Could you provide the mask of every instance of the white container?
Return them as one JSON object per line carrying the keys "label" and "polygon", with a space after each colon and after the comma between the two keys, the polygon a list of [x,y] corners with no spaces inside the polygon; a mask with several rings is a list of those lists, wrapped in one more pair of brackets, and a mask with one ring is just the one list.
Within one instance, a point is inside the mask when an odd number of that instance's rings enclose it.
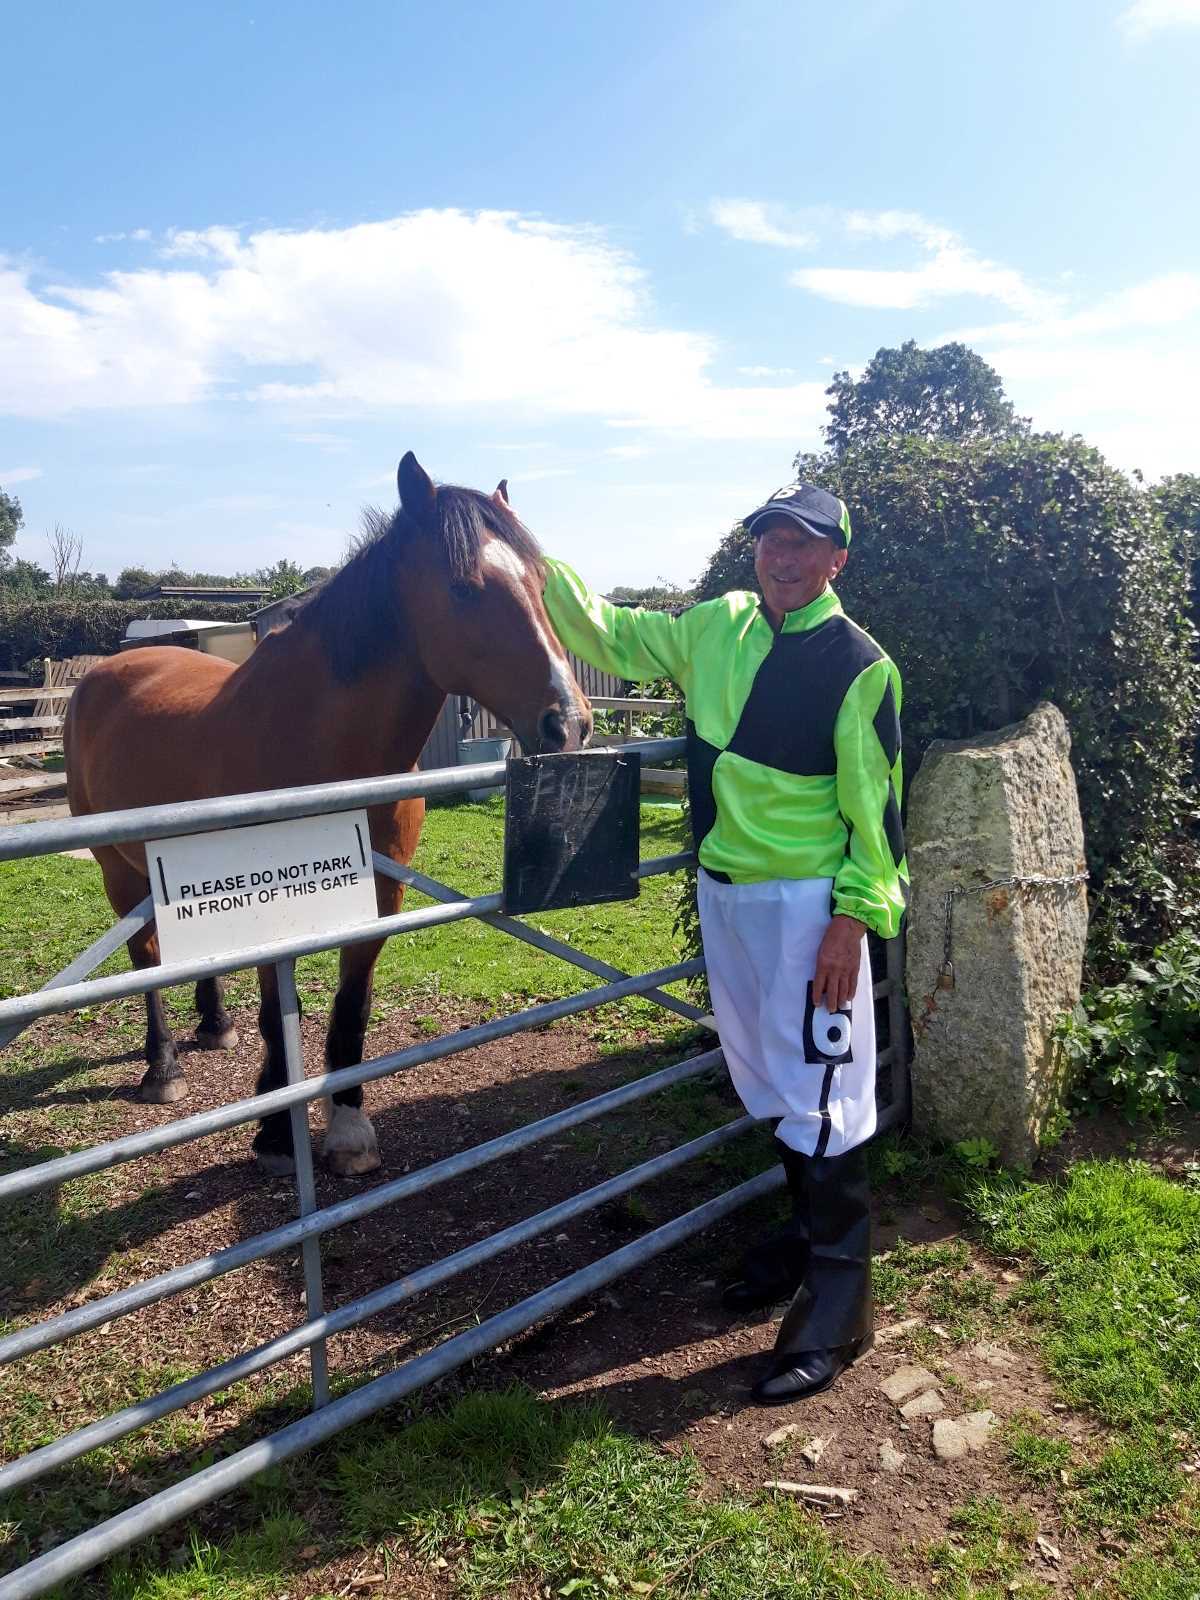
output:
{"label": "white container", "polygon": [[[509,759],[513,742],[512,736],[493,736],[458,740],[458,765],[484,764]],[[467,797],[473,801],[484,801],[494,794],[503,793],[503,785],[467,790]]]}

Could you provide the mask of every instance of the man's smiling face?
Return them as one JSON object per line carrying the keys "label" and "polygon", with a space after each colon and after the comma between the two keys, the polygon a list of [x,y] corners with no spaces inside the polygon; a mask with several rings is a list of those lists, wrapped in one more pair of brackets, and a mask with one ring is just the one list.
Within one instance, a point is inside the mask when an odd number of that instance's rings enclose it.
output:
{"label": "man's smiling face", "polygon": [[846,560],[846,552],[827,537],[816,535],[789,518],[770,516],[755,527],[755,569],[769,618],[777,627],[787,613],[801,609],[819,596],[828,582],[840,572]]}

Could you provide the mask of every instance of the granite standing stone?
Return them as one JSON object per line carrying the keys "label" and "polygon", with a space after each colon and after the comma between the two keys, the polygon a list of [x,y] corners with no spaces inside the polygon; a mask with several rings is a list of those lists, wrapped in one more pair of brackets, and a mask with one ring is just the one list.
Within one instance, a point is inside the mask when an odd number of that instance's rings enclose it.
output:
{"label": "granite standing stone", "polygon": [[[1067,877],[1085,869],[1084,840],[1066,722],[1055,706],[1042,703],[1021,723],[970,741],[933,743],[913,783],[906,822],[912,885],[907,948],[907,982],[915,1039],[913,1068],[914,1126],[949,1141],[984,1137],[994,1142],[1006,1162],[1030,1164],[1036,1154],[1041,1130],[1065,1092],[1064,1067],[1051,1035],[1058,1016],[1078,1006],[1088,916],[1086,886],[980,889],[986,882],[1014,877]],[[945,895],[958,890],[953,909],[954,986],[938,987],[944,956]]]}

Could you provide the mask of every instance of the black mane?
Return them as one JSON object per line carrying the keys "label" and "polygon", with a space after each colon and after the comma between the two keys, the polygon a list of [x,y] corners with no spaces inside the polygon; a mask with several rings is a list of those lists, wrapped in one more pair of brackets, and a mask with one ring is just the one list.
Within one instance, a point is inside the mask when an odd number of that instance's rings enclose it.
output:
{"label": "black mane", "polygon": [[[371,666],[396,658],[402,645],[402,621],[397,605],[409,542],[425,535],[400,507],[390,515],[375,506],[362,511],[362,533],[355,553],[342,568],[297,603],[290,624],[316,629],[338,681],[354,681]],[[512,512],[481,492],[455,486],[442,486],[436,496],[437,525],[434,534],[446,556],[448,584],[470,581],[478,576],[482,549],[488,535],[499,539],[541,571],[541,553],[536,540]]]}

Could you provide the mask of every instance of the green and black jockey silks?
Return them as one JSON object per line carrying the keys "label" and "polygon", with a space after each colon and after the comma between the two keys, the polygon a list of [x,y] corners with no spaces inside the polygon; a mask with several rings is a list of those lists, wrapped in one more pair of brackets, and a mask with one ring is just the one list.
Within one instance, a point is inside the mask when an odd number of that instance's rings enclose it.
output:
{"label": "green and black jockey silks", "polygon": [[831,588],[773,629],[756,594],[738,591],[673,614],[614,606],[591,592],[569,567],[549,559],[545,595],[546,609],[563,644],[603,669],[637,681],[665,675],[677,682],[686,696],[690,800],[699,860],[712,877],[735,885],[777,879],[831,879],[833,913],[852,916],[886,939],[896,935],[906,902],[908,877],[901,824],[900,676],[894,664],[870,637],[847,618]]}

